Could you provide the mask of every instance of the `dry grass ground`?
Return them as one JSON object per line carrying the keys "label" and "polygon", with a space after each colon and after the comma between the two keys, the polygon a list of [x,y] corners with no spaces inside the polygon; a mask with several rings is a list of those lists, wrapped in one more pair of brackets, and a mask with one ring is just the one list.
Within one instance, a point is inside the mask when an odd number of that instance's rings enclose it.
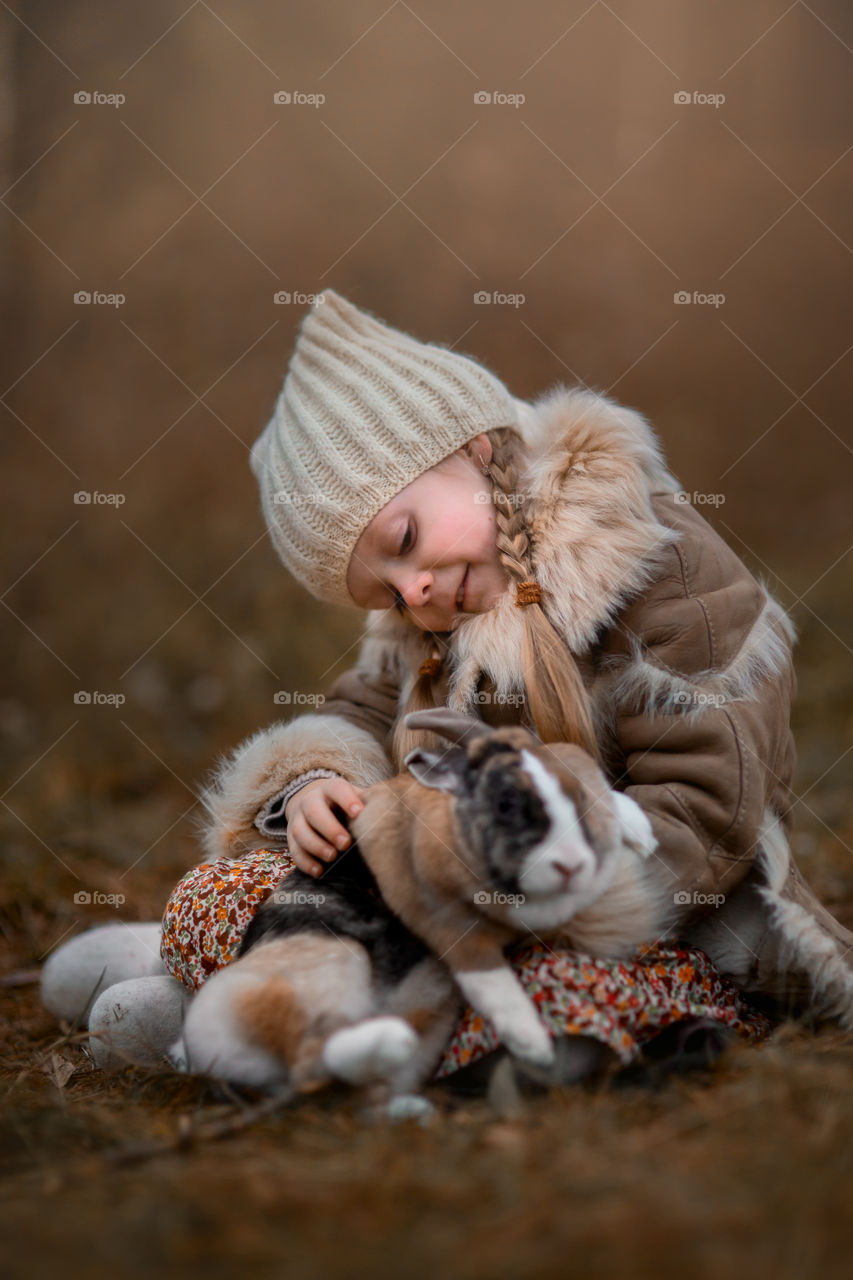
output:
{"label": "dry grass ground", "polygon": [[789,1278],[849,1276],[849,1212],[853,1179],[853,1045],[849,1036],[781,1031],[762,1050],[735,1049],[711,1079],[683,1079],[655,1092],[592,1093],[567,1090],[527,1102],[520,1116],[498,1116],[483,1102],[445,1102],[446,1112],[430,1127],[367,1128],[355,1120],[344,1097],[330,1096],[220,1138],[204,1138],[205,1125],[240,1115],[240,1105],[217,1098],[202,1084],[133,1071],[109,1081],[88,1065],[78,1045],[47,1049],[56,1031],[31,998],[13,1001],[18,1029],[4,1119],[6,1199],[2,1249],[8,1274],[139,1275],[283,1273],[293,1277],[446,1275],[473,1277],[640,1275],[715,1277],[736,1274]]}

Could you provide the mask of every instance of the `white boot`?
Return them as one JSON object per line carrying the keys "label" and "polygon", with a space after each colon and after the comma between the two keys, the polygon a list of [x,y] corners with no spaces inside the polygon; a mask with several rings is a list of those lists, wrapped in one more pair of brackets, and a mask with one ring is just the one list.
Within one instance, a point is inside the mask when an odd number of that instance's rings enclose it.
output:
{"label": "white boot", "polygon": [[117,1070],[129,1065],[153,1066],[171,1062],[168,1051],[181,1035],[185,1009],[191,993],[171,975],[161,974],[155,976],[139,977],[115,983],[102,992],[93,1005],[89,1018],[89,1047],[96,1065],[103,1070]]}
{"label": "white boot", "polygon": [[93,928],[71,939],[57,948],[47,960],[41,974],[41,999],[46,1008],[56,1017],[71,1023],[82,1022],[96,999],[106,988],[129,979],[156,976],[167,976],[168,972],[160,956],[161,923],[119,923]]}

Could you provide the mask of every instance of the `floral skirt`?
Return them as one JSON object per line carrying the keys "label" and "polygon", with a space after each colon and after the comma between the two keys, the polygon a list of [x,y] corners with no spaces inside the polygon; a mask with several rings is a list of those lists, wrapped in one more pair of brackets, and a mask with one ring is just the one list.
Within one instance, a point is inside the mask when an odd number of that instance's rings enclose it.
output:
{"label": "floral skirt", "polygon": [[[551,1034],[584,1034],[607,1044],[626,1066],[639,1055],[643,1043],[670,1024],[694,1016],[704,1016],[732,1029],[750,1043],[766,1038],[771,1028],[765,1015],[751,1008],[736,987],[719,974],[708,957],[696,947],[653,944],[624,961],[596,959],[563,946],[523,940],[506,949],[507,958]],[[258,849],[238,860],[223,858],[194,868],[181,879],[170,896],[164,913],[161,953],[168,970],[192,991],[200,987],[213,973],[235,959],[246,927],[265,898],[296,864],[285,852]],[[500,1044],[492,1023],[466,1007],[433,1076],[437,1079],[478,1060]]]}

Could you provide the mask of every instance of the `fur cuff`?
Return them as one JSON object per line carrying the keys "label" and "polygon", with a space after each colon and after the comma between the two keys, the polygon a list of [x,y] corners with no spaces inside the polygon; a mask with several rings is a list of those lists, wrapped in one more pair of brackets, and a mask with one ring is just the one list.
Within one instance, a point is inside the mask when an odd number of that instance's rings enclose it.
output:
{"label": "fur cuff", "polygon": [[382,747],[372,735],[340,715],[309,713],[286,723],[279,722],[252,735],[218,763],[199,795],[204,811],[199,820],[198,835],[207,858],[238,858],[258,847],[286,847],[284,833],[277,839],[261,838],[253,822],[261,809],[298,777],[312,769],[323,768],[336,772],[361,789],[392,776],[392,766]]}

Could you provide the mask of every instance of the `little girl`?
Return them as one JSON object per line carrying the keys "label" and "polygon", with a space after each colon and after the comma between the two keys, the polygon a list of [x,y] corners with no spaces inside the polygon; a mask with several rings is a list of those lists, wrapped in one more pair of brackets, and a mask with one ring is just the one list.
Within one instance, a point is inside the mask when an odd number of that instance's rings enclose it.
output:
{"label": "little girl", "polygon": [[[798,872],[790,853],[794,628],[782,608],[689,502],[666,466],[653,431],[639,414],[589,390],[558,387],[532,404],[515,399],[483,365],[438,345],[419,343],[328,290],[303,321],[275,413],[251,451],[271,539],[284,565],[316,598],[368,611],[356,665],[336,680],[319,708],[256,732],[220,763],[203,797],[206,812],[200,834],[209,860],[184,876],[169,900],[162,926],[135,926],[147,954],[123,936],[124,957],[109,952],[108,930],[91,930],[55,953],[45,973],[44,1000],[62,1016],[100,990],[89,1028],[113,1025],[116,999],[142,1010],[142,980],[165,1026],[172,1027],[186,994],[235,957],[246,925],[268,892],[295,865],[317,876],[350,842],[345,819],[359,811],[361,790],[398,771],[413,746],[444,744],[403,727],[406,712],[438,704],[475,713],[491,724],[523,723],[547,742],[577,742],[602,766],[613,787],[631,796],[649,817],[680,916],[678,946],[655,939],[630,963],[591,959],[564,948],[524,941],[507,954],[554,1036],[587,1036],[629,1064],[666,1026],[723,1025],[750,1041],[766,1036],[771,1018],[791,1014],[853,1025],[852,936],[821,906]],[[496,1049],[494,1031],[468,1009],[435,1075],[448,1075]],[[139,1016],[150,1046],[157,1040],[150,1015]]]}

